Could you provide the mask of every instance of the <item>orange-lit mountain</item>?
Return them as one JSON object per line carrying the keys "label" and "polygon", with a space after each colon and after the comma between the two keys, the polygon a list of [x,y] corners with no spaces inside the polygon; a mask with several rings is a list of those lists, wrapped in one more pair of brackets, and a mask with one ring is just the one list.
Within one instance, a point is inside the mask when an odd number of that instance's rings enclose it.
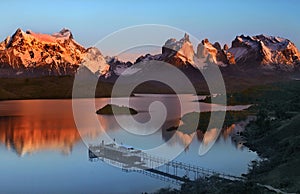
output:
{"label": "orange-lit mountain", "polygon": [[235,38],[232,42],[231,48],[226,44],[222,47],[217,41],[213,44],[206,39],[202,40],[197,46],[197,50],[195,52],[187,34],[185,34],[183,38],[179,40],[173,39],[169,39],[162,48],[162,54],[152,55],[148,54],[137,59],[137,62],[153,60],[158,60],[167,62],[184,69],[190,65],[198,67],[204,64],[214,64],[221,67],[236,66],[245,69],[273,70],[292,71],[300,67],[300,54],[294,43],[287,39],[278,37],[262,35],[254,36],[251,37],[242,35]]}
{"label": "orange-lit mountain", "polygon": [[217,64],[221,66],[228,65],[236,64],[235,59],[233,54],[228,51],[228,49],[229,49],[227,44],[225,44],[223,50],[221,47],[220,43],[216,42],[213,44],[212,44],[207,40],[209,39],[205,39],[200,42],[197,47],[197,51],[196,56],[199,58],[206,58],[207,60],[207,62]]}
{"label": "orange-lit mountain", "polygon": [[235,57],[236,62],[239,64],[256,64],[260,65],[263,69],[276,70],[282,70],[286,71],[293,70],[300,62],[300,55],[299,51],[293,42],[287,39],[279,37],[269,36],[263,35],[251,36],[253,37],[241,35],[236,37],[232,42],[232,46],[229,50]]}
{"label": "orange-lit mountain", "polygon": [[29,30],[25,32],[19,29],[11,36],[8,36],[4,41],[0,43],[0,75],[5,76],[28,76],[69,75],[74,75],[80,65],[83,64],[90,69],[93,73],[102,75],[108,71],[109,67],[98,48],[85,48],[75,41],[71,32],[67,29],[63,29],[59,32],[51,35],[35,33]]}
{"label": "orange-lit mountain", "polygon": [[[95,47],[85,48],[75,41],[71,32],[67,29],[62,29],[60,32],[52,34],[43,34],[35,33],[29,30],[25,32],[19,29],[11,37],[7,37],[4,41],[0,43],[0,77],[56,76],[67,75],[73,75],[78,72],[78,68],[87,69],[99,77],[108,78],[116,78],[127,68],[134,64],[120,61],[113,57],[106,56],[106,60],[102,55],[100,51]],[[292,71],[299,68],[300,55],[298,49],[290,40],[283,38],[263,35],[253,36],[237,36],[232,42],[231,48],[226,44],[222,47],[217,41],[213,44],[206,39],[200,42],[195,49],[186,33],[183,38],[179,40],[172,38],[166,41],[162,48],[161,54],[153,55],[148,54],[138,58],[135,63],[143,61],[155,60],[164,61],[182,69],[194,69],[192,67],[202,67],[208,64],[215,64],[226,70],[226,66],[239,68],[230,68],[230,72],[235,69],[252,70],[256,71],[256,69],[271,71],[275,70]],[[189,71],[190,77],[193,77],[193,72]]]}

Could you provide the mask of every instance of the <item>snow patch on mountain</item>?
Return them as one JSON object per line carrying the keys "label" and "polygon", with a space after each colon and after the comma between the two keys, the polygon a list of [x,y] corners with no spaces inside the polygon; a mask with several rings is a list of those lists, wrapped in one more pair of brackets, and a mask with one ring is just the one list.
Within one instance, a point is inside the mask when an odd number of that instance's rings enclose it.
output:
{"label": "snow patch on mountain", "polygon": [[245,55],[247,54],[247,49],[245,48],[230,48],[229,52],[231,52],[233,54],[236,61],[240,60]]}
{"label": "snow patch on mountain", "polygon": [[93,73],[98,76],[106,75],[109,71],[110,66],[107,64],[105,59],[102,55],[100,51],[96,48],[95,47],[91,47],[90,49],[89,47],[83,55],[83,58],[81,63],[81,67],[83,66],[87,68]]}
{"label": "snow patch on mountain", "polygon": [[241,35],[236,37],[232,43],[232,47],[228,51],[235,56],[235,60],[239,63],[251,63],[256,62],[263,66],[262,67],[270,69],[274,69],[279,68],[285,70],[293,68],[294,66],[298,64],[300,59],[300,55],[298,50],[296,46],[289,40],[284,38],[271,36],[262,35],[252,36],[253,37]]}
{"label": "snow patch on mountain", "polygon": [[11,38],[9,35],[4,41],[0,43],[0,66],[15,75],[25,74],[29,74],[33,76],[56,75],[74,75],[80,65],[84,65],[94,73],[100,76],[104,75],[108,72],[109,67],[99,50],[95,48],[90,48],[86,49],[75,41],[70,30],[64,28],[59,32],[51,35],[32,32],[31,30],[24,31],[18,28]]}

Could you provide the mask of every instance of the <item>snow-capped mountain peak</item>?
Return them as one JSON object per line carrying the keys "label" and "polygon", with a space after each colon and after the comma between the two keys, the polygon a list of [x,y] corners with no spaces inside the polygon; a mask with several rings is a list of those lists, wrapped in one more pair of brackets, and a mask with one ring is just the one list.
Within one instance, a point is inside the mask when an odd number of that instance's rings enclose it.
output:
{"label": "snow-capped mountain peak", "polygon": [[[115,57],[108,57],[104,58],[100,51],[96,48],[85,48],[76,42],[70,30],[65,28],[58,32],[51,34],[44,34],[38,33],[28,30],[25,32],[18,28],[13,35],[8,37],[0,43],[0,76],[28,76],[73,75],[78,71],[78,67],[84,67],[97,76],[116,78],[129,67],[133,65],[131,62],[123,62]],[[233,65],[244,68],[261,67],[265,69],[278,69],[288,71],[296,69],[300,64],[300,54],[294,43],[287,39],[279,37],[262,35],[252,36],[238,36],[233,40],[230,48],[226,44],[222,47],[217,41],[213,44],[206,39],[202,40],[197,46],[197,51],[195,55],[195,51],[187,33],[179,40],[172,38],[167,40],[162,47],[162,53],[154,55],[148,54],[138,57],[135,63],[154,60],[164,61],[182,69],[192,69],[196,67],[204,67],[208,64],[215,64],[223,67]]]}
{"label": "snow-capped mountain peak", "polygon": [[[25,76],[29,76],[29,74],[33,76],[54,75],[72,75],[76,72],[78,67],[84,60],[84,64],[91,68],[92,72],[96,71],[101,75],[106,72],[107,66],[108,66],[100,52],[95,51],[95,49],[86,49],[75,41],[70,30],[63,28],[60,32],[52,34],[46,34],[36,33],[30,30],[25,31],[18,29],[11,37],[7,37],[4,41],[0,43],[0,66],[3,72],[5,72],[11,76],[21,74]],[[92,57],[95,61],[90,60]],[[89,63],[85,62],[89,59]]]}
{"label": "snow-capped mountain peak", "polygon": [[251,63],[257,63],[261,64],[265,68],[271,68],[271,69],[275,68],[286,69],[293,68],[299,61],[300,57],[299,52],[295,45],[289,40],[284,38],[272,36],[268,36],[261,34],[262,35],[252,36],[253,37],[241,35],[236,37],[232,43],[232,47],[228,51],[233,54],[237,63],[242,63],[246,64]]}
{"label": "snow-capped mountain peak", "polygon": [[184,63],[194,64],[194,56],[195,54],[192,43],[190,42],[189,35],[187,34],[185,34],[183,38],[178,41],[176,39],[172,38],[166,41],[166,42],[163,47],[162,52],[162,54],[163,58],[167,58],[172,56],[175,55],[174,57],[178,58]]}

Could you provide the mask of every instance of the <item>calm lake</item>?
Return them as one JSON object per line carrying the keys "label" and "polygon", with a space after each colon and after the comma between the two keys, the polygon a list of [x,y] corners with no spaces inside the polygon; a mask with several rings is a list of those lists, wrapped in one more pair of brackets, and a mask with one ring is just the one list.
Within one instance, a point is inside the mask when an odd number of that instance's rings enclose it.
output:
{"label": "calm lake", "polygon": [[[231,136],[236,127],[241,127],[242,123],[223,131],[211,149],[205,154],[200,156],[198,153],[200,145],[210,140],[214,134],[212,130],[203,135],[198,132],[193,136],[177,131],[171,131],[165,130],[178,124],[182,115],[195,110],[194,107],[200,104],[200,111],[209,111],[212,105],[197,102],[201,97],[187,95],[183,97],[185,106],[181,110],[178,98],[171,95],[141,95],[130,99],[130,106],[140,111],[133,119],[142,122],[147,122],[150,118],[148,107],[153,101],[160,101],[165,105],[167,113],[166,121],[159,130],[147,135],[136,135],[122,129],[113,116],[96,115],[94,111],[85,108],[85,104],[94,100],[90,99],[75,99],[76,103],[82,115],[77,115],[75,124],[72,108],[72,100],[27,100],[5,101],[0,102],[0,193],[131,193],[152,192],[162,187],[178,187],[177,185],[135,172],[125,172],[121,169],[101,161],[93,162],[89,160],[88,151],[88,144],[100,143],[104,134],[108,135],[119,144],[130,145],[139,149],[148,149],[167,142],[167,149],[171,150],[176,147],[187,147],[174,160],[239,176],[247,171],[249,162],[257,158],[256,154],[233,140]],[[101,108],[112,100],[108,98],[100,98],[95,100],[95,110]],[[226,108],[230,110],[242,110],[248,106],[234,106]],[[95,117],[101,125],[101,129],[97,129],[95,121],[90,118]],[[118,104],[123,105],[127,99],[119,98]],[[214,110],[224,110],[222,106],[214,105]],[[78,119],[81,126],[79,132],[76,126]],[[169,142],[167,141],[174,136],[175,141]],[[130,115],[119,115],[125,119]],[[147,133],[146,129],[141,129],[143,133]]]}

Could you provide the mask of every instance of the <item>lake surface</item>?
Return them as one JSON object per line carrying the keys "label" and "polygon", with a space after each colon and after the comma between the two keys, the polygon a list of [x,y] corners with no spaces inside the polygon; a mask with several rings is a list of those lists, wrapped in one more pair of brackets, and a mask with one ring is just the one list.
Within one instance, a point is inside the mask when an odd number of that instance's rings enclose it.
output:
{"label": "lake surface", "polygon": [[[88,156],[88,144],[100,143],[104,134],[110,136],[119,144],[124,144],[145,150],[165,143],[170,151],[176,147],[182,147],[184,151],[174,160],[210,169],[239,176],[239,175],[247,172],[249,162],[257,158],[256,153],[250,151],[245,147],[232,140],[231,135],[239,125],[232,126],[222,132],[216,142],[208,152],[201,156],[197,153],[201,144],[210,141],[211,137],[217,135],[212,129],[204,135],[198,132],[193,135],[177,131],[167,131],[169,127],[180,124],[180,117],[184,114],[191,112],[200,104],[200,111],[207,111],[211,109],[210,104],[199,103],[195,100],[202,98],[189,95],[183,96],[185,106],[181,109],[178,98],[171,95],[144,95],[130,98],[130,106],[140,111],[133,119],[142,122],[147,122],[150,118],[148,107],[153,101],[160,101],[165,105],[167,113],[166,121],[160,129],[151,134],[143,135],[132,134],[128,131],[122,129],[113,116],[106,116],[96,115],[98,121],[101,125],[100,130],[91,118],[95,116],[95,112],[84,109],[87,102],[94,102],[95,110],[102,107],[112,100],[108,98],[94,99],[77,99],[75,103],[81,105],[82,115],[77,115],[75,124],[72,108],[72,100],[28,100],[6,101],[0,102],[0,193],[131,193],[152,192],[162,187],[179,187],[169,182],[164,181],[135,172],[125,172],[118,168],[101,161],[91,162]],[[226,107],[231,110],[241,110],[247,106]],[[224,110],[223,106],[213,105],[213,110]],[[119,98],[117,102],[121,105],[125,103],[126,99]],[[78,132],[78,118],[81,126]],[[120,115],[124,118],[131,116],[125,115]],[[167,141],[174,137],[172,141]]]}

